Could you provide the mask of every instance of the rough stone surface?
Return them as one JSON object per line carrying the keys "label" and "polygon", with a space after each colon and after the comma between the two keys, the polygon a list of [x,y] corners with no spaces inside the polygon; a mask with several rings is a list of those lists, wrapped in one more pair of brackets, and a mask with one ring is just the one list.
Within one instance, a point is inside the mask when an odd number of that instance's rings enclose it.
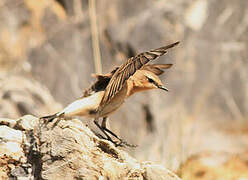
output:
{"label": "rough stone surface", "polygon": [[49,179],[53,180],[60,179],[103,179],[134,179],[179,180],[178,176],[164,167],[164,166],[155,164],[151,162],[140,162],[132,157],[125,151],[115,147],[112,143],[99,138],[87,127],[79,120],[75,119],[68,121],[65,120],[55,121],[46,126],[39,118],[29,115],[19,118],[15,123],[10,123],[11,127],[7,126],[9,119],[1,119],[0,132],[0,178],[4,179],[8,178],[27,179]]}

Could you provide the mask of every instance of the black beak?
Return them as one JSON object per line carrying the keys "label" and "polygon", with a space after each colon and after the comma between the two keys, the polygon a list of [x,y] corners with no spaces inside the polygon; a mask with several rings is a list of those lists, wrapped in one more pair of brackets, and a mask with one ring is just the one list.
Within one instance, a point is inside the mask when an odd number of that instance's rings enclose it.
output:
{"label": "black beak", "polygon": [[168,92],[168,89],[165,87],[161,85],[162,86],[158,86],[158,88],[164,90]]}

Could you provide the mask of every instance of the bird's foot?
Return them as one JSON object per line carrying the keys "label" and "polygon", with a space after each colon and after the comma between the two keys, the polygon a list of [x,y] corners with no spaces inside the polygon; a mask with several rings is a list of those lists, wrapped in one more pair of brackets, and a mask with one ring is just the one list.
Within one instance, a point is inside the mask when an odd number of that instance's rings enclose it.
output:
{"label": "bird's foot", "polygon": [[116,147],[120,146],[121,147],[125,147],[136,148],[137,146],[138,145],[131,144],[122,139],[119,138],[118,140],[119,140],[118,144],[117,142],[114,143]]}
{"label": "bird's foot", "polygon": [[120,138],[116,138],[119,140],[118,141],[114,141],[114,140],[110,138],[107,138],[105,139],[111,142],[117,147],[129,147],[134,148],[138,146],[136,145],[130,144],[124,140]]}
{"label": "bird's foot", "polygon": [[130,144],[128,143],[124,140],[120,138],[116,138],[119,140],[115,141],[111,138],[109,137],[105,137],[99,134],[97,136],[101,138],[102,139],[108,140],[109,141],[115,145],[117,147],[129,147],[134,148],[138,146],[136,145]]}
{"label": "bird's foot", "polygon": [[130,147],[134,148],[132,147],[137,147],[137,145],[130,144],[126,142],[126,141],[122,139],[114,133],[105,127],[103,127],[104,132],[105,131],[120,141],[118,143],[118,141],[116,142],[111,139],[113,138],[109,138],[111,137],[105,134],[107,136],[107,140],[108,140],[115,144],[116,147],[120,146],[121,147],[126,147],[124,146],[129,147]]}

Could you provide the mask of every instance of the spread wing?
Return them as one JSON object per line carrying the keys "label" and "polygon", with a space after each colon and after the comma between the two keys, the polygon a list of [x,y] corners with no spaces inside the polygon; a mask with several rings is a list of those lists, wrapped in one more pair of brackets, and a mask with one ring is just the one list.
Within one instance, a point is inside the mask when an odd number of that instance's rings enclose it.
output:
{"label": "spread wing", "polygon": [[167,49],[171,48],[180,43],[178,42],[156,49],[146,52],[141,53],[139,54],[134,57],[128,59],[126,63],[125,63],[121,66],[115,71],[106,88],[104,95],[100,104],[100,107],[102,107],[106,104],[108,104],[113,97],[122,89],[125,83],[129,78],[131,76],[138,70],[141,68],[150,61],[155,59],[163,55],[167,52]]}
{"label": "spread wing", "polygon": [[92,93],[105,90],[109,82],[113,75],[117,70],[120,67],[117,67],[113,69],[110,73],[106,74],[92,74],[92,76],[96,78],[96,81],[87,89],[83,92],[83,96],[82,96],[79,98],[86,97],[87,97],[91,95]]}
{"label": "spread wing", "polygon": [[173,64],[149,64],[145,65],[141,68],[144,70],[146,70],[152,72],[157,75],[160,75],[164,73],[164,70],[162,69],[167,69],[171,67]]}

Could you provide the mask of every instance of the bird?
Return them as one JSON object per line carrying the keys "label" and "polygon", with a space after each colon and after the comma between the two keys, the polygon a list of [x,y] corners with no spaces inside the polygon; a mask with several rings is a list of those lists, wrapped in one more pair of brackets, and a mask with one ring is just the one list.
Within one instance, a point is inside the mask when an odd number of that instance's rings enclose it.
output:
{"label": "bird", "polygon": [[[129,97],[138,92],[154,89],[161,89],[165,91],[169,91],[162,83],[159,76],[164,73],[163,69],[169,69],[173,64],[149,64],[149,62],[154,60],[163,55],[167,53],[167,50],[179,44],[179,40],[177,42],[155,49],[138,54],[135,56],[130,58],[124,63],[120,66],[113,69],[110,73],[104,74],[92,74],[97,79],[90,87],[85,90],[82,96],[67,106],[61,111],[51,115],[41,117],[41,119],[45,119],[47,123],[52,121],[56,118],[60,119],[63,118],[70,118],[76,116],[82,116],[86,117],[93,118],[95,124],[102,132],[106,136],[105,140],[106,139],[113,143],[117,146],[124,146],[135,147],[136,145],[129,144],[124,140],[119,137],[109,129],[107,128],[106,124],[108,116],[116,111],[125,101]],[[113,140],[110,135],[118,139],[118,142]],[[99,125],[101,117],[102,119],[101,125],[100,123]]]}

